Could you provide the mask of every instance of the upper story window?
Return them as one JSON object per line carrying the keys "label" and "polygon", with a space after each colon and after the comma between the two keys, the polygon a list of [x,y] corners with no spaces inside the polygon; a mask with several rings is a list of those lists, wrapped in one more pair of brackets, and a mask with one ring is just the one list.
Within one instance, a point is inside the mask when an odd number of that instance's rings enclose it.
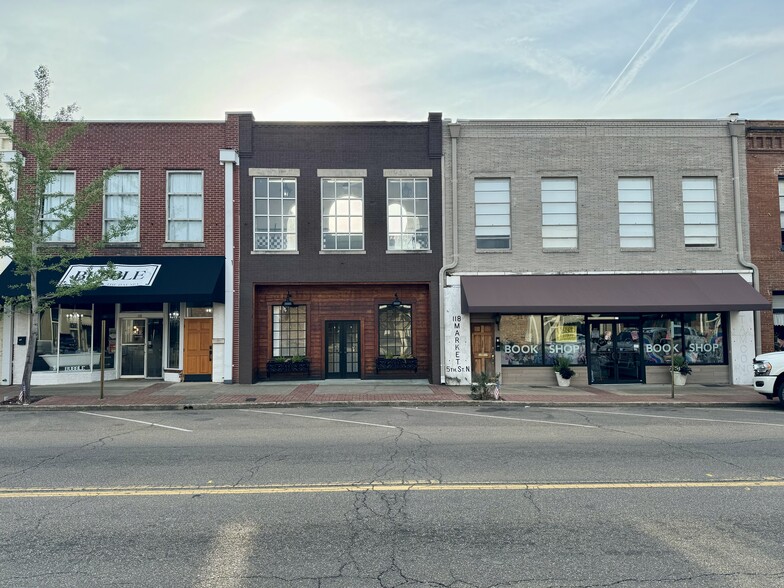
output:
{"label": "upper story window", "polygon": [[321,182],[322,202],[322,249],[328,251],[344,251],[364,251],[364,183],[362,179],[322,178]]}
{"label": "upper story window", "polygon": [[619,178],[618,183],[619,221],[620,248],[654,248],[654,240],[653,209],[652,194],[652,178]]}
{"label": "upper story window", "polygon": [[268,177],[256,177],[254,181],[254,249],[258,251],[297,251],[297,188],[296,179],[292,178]]}
{"label": "upper story window", "polygon": [[136,219],[136,225],[122,234],[111,237],[110,242],[139,242],[140,186],[140,172],[118,172],[106,180],[105,187],[104,216],[104,235],[108,235],[112,229],[118,226],[121,220],[128,218]]}
{"label": "upper story window", "polygon": [[74,213],[75,197],[75,172],[54,173],[45,190],[41,223],[44,241],[54,243],[73,243],[75,239],[75,232],[73,224],[56,230],[65,217],[72,217]]}
{"label": "upper story window", "polygon": [[475,237],[477,250],[510,249],[511,245],[510,179],[475,179]]}
{"label": "upper story window", "polygon": [[167,242],[203,242],[203,214],[203,172],[197,171],[195,172],[168,172],[167,183]]}
{"label": "upper story window", "polygon": [[578,244],[577,209],[577,178],[543,178],[541,182],[542,226],[542,247],[546,249],[555,248],[577,248]]}
{"label": "upper story window", "polygon": [[425,178],[387,178],[387,185],[388,250],[430,250],[429,229],[429,180]]}
{"label": "upper story window", "polygon": [[690,177],[682,179],[684,226],[685,245],[689,247],[702,246],[718,246],[717,193],[716,178],[710,177]]}
{"label": "upper story window", "polygon": [[784,250],[784,177],[780,177],[778,180],[779,208],[780,212],[781,243],[781,250]]}

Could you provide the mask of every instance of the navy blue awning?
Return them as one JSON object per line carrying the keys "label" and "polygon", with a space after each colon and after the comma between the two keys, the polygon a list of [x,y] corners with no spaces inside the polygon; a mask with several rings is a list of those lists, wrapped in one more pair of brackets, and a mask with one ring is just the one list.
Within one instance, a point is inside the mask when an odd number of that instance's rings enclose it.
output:
{"label": "navy blue awning", "polygon": [[[38,274],[39,294],[44,295],[54,292],[58,283],[67,274],[79,271],[78,266],[103,266],[110,262],[123,272],[123,278],[71,298],[59,298],[60,303],[80,302],[103,303],[136,302],[161,303],[166,302],[186,302],[197,305],[206,305],[224,301],[224,258],[220,256],[96,256],[74,260],[66,272],[43,271]],[[10,297],[29,293],[28,276],[16,273],[16,264],[12,262],[0,276],[0,297]]]}

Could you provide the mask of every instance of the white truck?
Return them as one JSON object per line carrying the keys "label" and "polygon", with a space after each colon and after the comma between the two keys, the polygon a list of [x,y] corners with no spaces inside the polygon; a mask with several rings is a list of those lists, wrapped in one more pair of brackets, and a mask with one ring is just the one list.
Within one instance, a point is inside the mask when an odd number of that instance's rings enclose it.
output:
{"label": "white truck", "polygon": [[770,399],[777,398],[784,409],[784,351],[767,353],[756,356],[754,360],[754,375],[753,384],[756,391]]}

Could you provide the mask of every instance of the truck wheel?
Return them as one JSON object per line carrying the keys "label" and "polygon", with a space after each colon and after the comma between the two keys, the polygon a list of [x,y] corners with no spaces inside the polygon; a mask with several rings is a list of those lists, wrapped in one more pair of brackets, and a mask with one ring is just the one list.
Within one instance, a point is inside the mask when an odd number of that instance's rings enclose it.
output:
{"label": "truck wheel", "polygon": [[784,409],[784,381],[783,381],[778,384],[777,391],[777,395],[779,400],[780,406],[780,407]]}

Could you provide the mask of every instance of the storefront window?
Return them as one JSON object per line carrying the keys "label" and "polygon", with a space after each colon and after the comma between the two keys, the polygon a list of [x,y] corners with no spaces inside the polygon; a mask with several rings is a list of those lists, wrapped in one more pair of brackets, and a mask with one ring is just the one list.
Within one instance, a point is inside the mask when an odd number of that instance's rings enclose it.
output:
{"label": "storefront window", "polygon": [[584,315],[545,315],[543,320],[544,330],[544,364],[552,365],[557,357],[567,357],[572,365],[585,364],[586,360],[584,321]]}
{"label": "storefront window", "polygon": [[404,357],[412,355],[412,305],[403,304],[396,306],[388,304],[379,306],[379,357]]}
{"label": "storefront window", "polygon": [[[647,365],[661,365],[670,363],[673,350],[677,354],[682,353],[683,348],[681,332],[681,315],[669,315],[665,314],[652,317],[644,317],[643,328],[643,340],[645,360]],[[671,338],[671,331],[675,333],[674,346]]]}
{"label": "storefront window", "polygon": [[306,356],[306,306],[285,307],[277,304],[273,309],[273,357],[283,357]]}
{"label": "storefront window", "polygon": [[179,303],[169,303],[168,322],[168,360],[167,367],[171,369],[179,369],[180,331],[180,307]]}
{"label": "storefront window", "polygon": [[86,308],[82,307],[56,307],[44,310],[40,316],[40,329],[33,369],[39,371],[88,371],[94,367],[99,369],[100,347],[94,349],[93,332],[93,310],[91,306]]}
{"label": "storefront window", "polygon": [[684,315],[683,326],[683,335],[687,362],[694,364],[719,364],[724,363],[724,345],[721,313],[690,313]]}
{"label": "storefront window", "polygon": [[186,311],[186,318],[212,318],[212,307],[202,307],[192,306],[188,305]]}
{"label": "storefront window", "polygon": [[502,365],[507,366],[517,366],[542,365],[542,340],[541,315],[503,315],[500,320],[499,330],[503,354]]}

